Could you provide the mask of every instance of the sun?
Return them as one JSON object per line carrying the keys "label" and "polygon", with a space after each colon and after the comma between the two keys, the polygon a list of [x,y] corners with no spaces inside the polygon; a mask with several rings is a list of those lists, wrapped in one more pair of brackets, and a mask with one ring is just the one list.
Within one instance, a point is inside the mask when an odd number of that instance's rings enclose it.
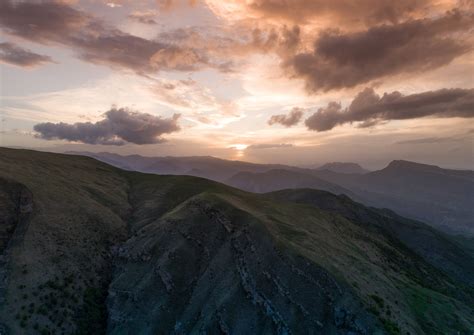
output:
{"label": "sun", "polygon": [[232,148],[236,150],[241,151],[245,150],[248,146],[247,144],[233,144],[228,147],[231,148]]}
{"label": "sun", "polygon": [[243,157],[244,155],[245,149],[250,145],[244,144],[233,144],[228,147],[235,150],[235,157],[234,155],[233,159],[238,159]]}

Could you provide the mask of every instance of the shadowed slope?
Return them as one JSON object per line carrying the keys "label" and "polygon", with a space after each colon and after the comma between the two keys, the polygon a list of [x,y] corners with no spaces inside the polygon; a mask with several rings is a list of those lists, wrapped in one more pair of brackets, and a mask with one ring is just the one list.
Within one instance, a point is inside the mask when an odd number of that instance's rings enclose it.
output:
{"label": "shadowed slope", "polygon": [[375,319],[364,311],[363,306],[349,289],[335,280],[328,272],[282,246],[277,246],[268,231],[259,219],[239,209],[218,194],[205,192],[192,197],[161,217],[138,231],[120,250],[115,273],[109,292],[110,332],[115,334],[140,333],[200,333],[267,334],[312,333],[371,333],[376,331]]}

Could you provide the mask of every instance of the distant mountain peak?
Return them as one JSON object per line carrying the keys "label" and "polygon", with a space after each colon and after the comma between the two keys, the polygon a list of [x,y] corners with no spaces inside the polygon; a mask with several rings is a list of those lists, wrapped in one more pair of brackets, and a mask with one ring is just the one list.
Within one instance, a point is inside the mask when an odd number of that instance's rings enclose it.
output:
{"label": "distant mountain peak", "polygon": [[359,164],[351,162],[331,162],[323,165],[316,169],[319,170],[327,170],[338,173],[349,174],[363,174],[369,172],[369,171],[361,167]]}
{"label": "distant mountain peak", "polygon": [[433,170],[440,170],[441,168],[435,165],[432,165],[420,163],[404,160],[393,160],[393,161],[388,164],[388,165],[385,169],[393,170],[394,169],[401,170],[399,169],[408,170],[415,170],[419,171],[424,170],[422,171]]}

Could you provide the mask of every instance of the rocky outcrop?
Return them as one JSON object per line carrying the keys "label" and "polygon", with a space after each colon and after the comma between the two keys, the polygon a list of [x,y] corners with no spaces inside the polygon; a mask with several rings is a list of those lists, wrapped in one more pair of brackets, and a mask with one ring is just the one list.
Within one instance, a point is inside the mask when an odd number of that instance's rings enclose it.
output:
{"label": "rocky outcrop", "polygon": [[192,334],[196,333],[263,334],[302,334],[335,333],[372,334],[378,329],[377,322],[370,314],[366,313],[350,289],[338,283],[328,272],[276,243],[258,219],[235,208],[230,204],[212,195],[197,195],[154,222],[141,229],[120,248],[114,279],[109,289],[108,306],[109,313],[108,332],[112,334]]}

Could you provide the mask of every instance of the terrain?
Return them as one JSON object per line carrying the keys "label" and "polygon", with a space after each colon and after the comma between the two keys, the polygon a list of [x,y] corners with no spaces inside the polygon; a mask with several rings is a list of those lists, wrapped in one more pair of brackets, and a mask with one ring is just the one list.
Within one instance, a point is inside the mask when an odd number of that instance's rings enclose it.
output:
{"label": "terrain", "polygon": [[327,163],[321,166],[317,167],[317,170],[326,170],[338,173],[347,174],[364,174],[370,172],[370,171],[363,168],[358,164],[354,163],[346,162],[333,162],[331,163]]}
{"label": "terrain", "polygon": [[455,170],[445,169],[435,166],[400,160],[390,163],[386,168],[376,171],[361,175],[346,175],[325,171],[315,173],[318,177],[346,188],[357,194],[358,199],[371,206],[389,208],[402,215],[431,223],[434,227],[453,234],[464,234],[470,236],[474,236],[474,182],[474,171],[466,170]]}
{"label": "terrain", "polygon": [[294,169],[298,170],[298,168],[284,165],[272,164],[257,164],[241,161],[233,161],[221,159],[210,156],[172,157],[149,157],[137,155],[132,155],[124,156],[116,154],[104,152],[99,153],[85,152],[76,152],[72,151],[67,154],[89,156],[122,169],[147,173],[163,174],[168,175],[188,175],[206,178],[212,180],[221,182],[240,172],[264,172],[273,169]]}
{"label": "terrain", "polygon": [[308,189],[288,190],[263,194],[253,194],[205,179],[196,177],[147,174],[122,170],[88,157],[0,148],[0,332],[7,334],[251,334],[471,334],[474,328],[474,261],[471,251],[462,243],[420,222],[404,218],[390,211],[366,207],[346,196]]}
{"label": "terrain", "polygon": [[92,153],[82,152],[77,154],[90,156],[120,168],[128,170],[160,174],[193,175],[225,183],[243,190],[262,193],[290,188],[299,188],[303,187],[326,190],[338,194],[345,194],[365,205],[390,209],[406,217],[423,221],[444,232],[469,238],[474,236],[474,195],[474,171],[450,170],[435,166],[400,160],[393,161],[385,168],[377,171],[367,172],[355,163],[330,163],[314,169],[294,167],[286,165],[256,164],[239,161],[231,161],[210,157],[163,157],[123,156],[107,153]]}
{"label": "terrain", "polygon": [[262,173],[242,172],[236,174],[223,182],[226,184],[249,192],[262,193],[285,189],[311,188],[328,191],[337,194],[353,195],[351,191],[328,181],[306,173],[281,169],[274,169]]}

